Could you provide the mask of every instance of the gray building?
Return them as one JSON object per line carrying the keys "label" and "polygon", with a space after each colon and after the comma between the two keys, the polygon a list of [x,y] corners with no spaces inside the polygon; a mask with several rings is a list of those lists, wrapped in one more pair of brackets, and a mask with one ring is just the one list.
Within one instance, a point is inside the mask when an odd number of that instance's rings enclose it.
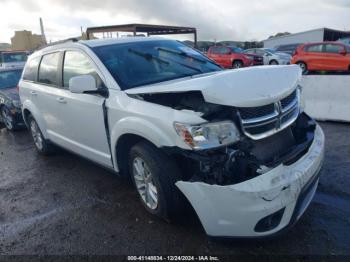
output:
{"label": "gray building", "polygon": [[342,38],[350,36],[350,31],[343,31],[326,28],[321,28],[298,33],[267,39],[263,41],[264,47],[269,48],[273,48],[280,45],[293,44],[302,43],[315,42],[332,41],[336,41]]}

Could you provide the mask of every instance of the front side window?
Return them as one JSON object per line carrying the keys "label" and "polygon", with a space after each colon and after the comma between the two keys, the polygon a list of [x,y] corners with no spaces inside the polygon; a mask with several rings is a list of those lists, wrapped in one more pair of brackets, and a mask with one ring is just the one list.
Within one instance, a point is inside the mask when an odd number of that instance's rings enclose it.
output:
{"label": "front side window", "polygon": [[93,47],[93,50],[114,78],[118,83],[122,90],[124,90],[140,86],[165,81],[222,70],[221,67],[216,64],[199,52],[177,41],[169,40],[155,40],[153,41],[141,41],[109,45]]}
{"label": "front side window", "polygon": [[99,88],[102,84],[102,82],[96,71],[91,63],[90,59],[83,54],[79,52],[75,51],[66,51],[65,53],[63,71],[63,86],[67,88],[69,87],[69,81],[72,77],[82,75],[91,75],[96,79],[97,85]]}
{"label": "front side window", "polygon": [[335,53],[339,54],[339,52],[343,50],[343,47],[339,45],[330,44],[326,44],[325,47],[324,52],[329,53]]}
{"label": "front side window", "polygon": [[30,59],[27,63],[24,70],[23,76],[23,80],[33,81],[37,81],[36,80],[38,69],[39,64],[40,60],[40,57],[35,57],[37,58]]}
{"label": "front side window", "polygon": [[43,56],[42,60],[39,67],[38,82],[50,85],[58,85],[58,67],[60,55],[57,51],[56,53],[48,54]]}
{"label": "front side window", "polygon": [[0,89],[10,88],[15,87],[17,86],[21,76],[22,70],[13,70],[9,71],[0,71]]}
{"label": "front side window", "polygon": [[261,56],[265,55],[266,52],[264,50],[260,49],[256,49],[256,54],[261,55]]}
{"label": "front side window", "polygon": [[320,45],[311,45],[306,47],[305,50],[308,52],[322,52],[322,44],[318,44]]}

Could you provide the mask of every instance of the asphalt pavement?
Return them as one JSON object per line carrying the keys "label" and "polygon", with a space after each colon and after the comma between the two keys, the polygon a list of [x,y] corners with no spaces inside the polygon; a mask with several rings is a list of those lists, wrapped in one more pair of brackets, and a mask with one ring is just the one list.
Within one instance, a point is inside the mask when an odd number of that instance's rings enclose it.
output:
{"label": "asphalt pavement", "polygon": [[176,224],[170,224],[147,214],[138,200],[136,192],[130,183],[119,178],[114,174],[80,157],[62,150],[49,157],[40,156],[36,152],[29,134],[26,130],[11,133],[4,129],[0,129],[0,253],[9,255],[28,254],[43,255],[48,254],[131,255],[187,254],[210,255],[248,254],[261,255],[312,255],[350,255],[350,125],[337,123],[321,123],[326,135],[326,156],[317,193],[310,207],[295,227],[285,234],[275,239],[263,241],[214,241],[206,236],[195,214],[190,211],[182,211],[184,219]]}

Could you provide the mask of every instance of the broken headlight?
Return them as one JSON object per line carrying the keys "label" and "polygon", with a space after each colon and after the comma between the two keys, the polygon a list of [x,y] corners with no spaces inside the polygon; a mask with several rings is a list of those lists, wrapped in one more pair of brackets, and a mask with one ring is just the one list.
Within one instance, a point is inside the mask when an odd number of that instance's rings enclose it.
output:
{"label": "broken headlight", "polygon": [[223,121],[219,122],[206,123],[198,125],[192,125],[175,122],[174,126],[177,133],[184,141],[188,145],[195,150],[199,150],[213,148],[231,144],[239,141],[240,136],[238,130],[233,122],[229,121]]}

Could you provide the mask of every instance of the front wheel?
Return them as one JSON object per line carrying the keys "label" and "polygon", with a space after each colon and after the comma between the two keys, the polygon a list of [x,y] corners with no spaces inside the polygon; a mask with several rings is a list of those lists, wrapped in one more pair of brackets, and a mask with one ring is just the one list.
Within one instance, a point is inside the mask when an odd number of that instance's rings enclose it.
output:
{"label": "front wheel", "polygon": [[33,117],[31,116],[29,116],[28,123],[29,123],[30,131],[32,135],[35,146],[37,150],[40,154],[47,155],[53,152],[54,151],[53,146],[49,141],[45,139],[37,123]]}
{"label": "front wheel", "polygon": [[302,70],[302,74],[304,74],[304,75],[308,73],[307,65],[303,62],[297,62],[297,66],[298,64]]}
{"label": "front wheel", "polygon": [[272,60],[272,62],[271,60],[269,64],[272,65],[278,65],[278,62],[276,60]]}
{"label": "front wheel", "polygon": [[234,69],[238,69],[242,67],[243,67],[243,63],[240,61],[234,61],[232,65],[233,70]]}
{"label": "front wheel", "polygon": [[131,148],[129,158],[129,171],[140,198],[141,202],[148,212],[161,218],[168,220],[175,218],[178,213],[180,213],[183,206],[183,199],[181,193],[174,183],[181,179],[180,172],[173,159],[172,159],[150,143],[144,141],[137,144]]}

